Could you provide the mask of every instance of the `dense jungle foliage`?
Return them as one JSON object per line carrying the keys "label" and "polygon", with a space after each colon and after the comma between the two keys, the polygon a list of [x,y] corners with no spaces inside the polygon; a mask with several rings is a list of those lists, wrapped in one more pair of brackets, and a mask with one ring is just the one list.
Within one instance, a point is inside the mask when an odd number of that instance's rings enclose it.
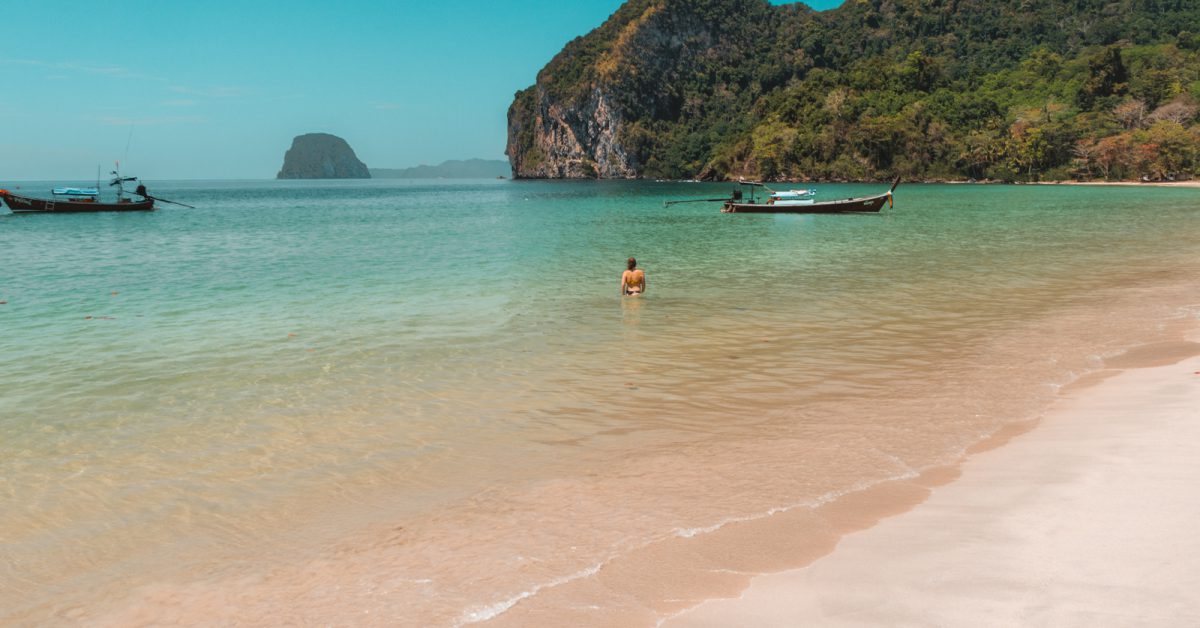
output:
{"label": "dense jungle foliage", "polygon": [[[616,96],[624,121],[618,139],[645,177],[675,178],[756,176],[769,179],[858,180],[890,178],[1020,180],[1182,178],[1200,177],[1200,3],[1195,0],[849,0],[839,9],[817,13],[802,4],[772,6],[764,0],[629,0],[603,26],[571,43],[539,74],[539,84],[555,101],[571,107],[599,85]],[[514,115],[533,115],[533,88],[517,94]]]}

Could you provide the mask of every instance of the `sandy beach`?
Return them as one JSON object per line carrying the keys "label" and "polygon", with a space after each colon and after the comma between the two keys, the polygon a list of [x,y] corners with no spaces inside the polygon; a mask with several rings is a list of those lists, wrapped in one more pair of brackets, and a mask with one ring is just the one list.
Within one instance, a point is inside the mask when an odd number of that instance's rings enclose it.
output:
{"label": "sandy beach", "polygon": [[756,577],[739,598],[710,600],[663,623],[672,628],[734,626],[1156,626],[1200,624],[1200,594],[1194,584],[1200,577],[1200,540],[1194,533],[1200,502],[1194,498],[1200,467],[1193,446],[1200,436],[1200,340],[1194,333],[1188,342],[1153,344],[1107,361],[1107,368],[1062,391],[1062,397],[1031,429],[999,447],[973,453],[963,462],[960,479],[935,489],[929,499],[905,513],[843,538],[834,551],[803,568]]}
{"label": "sandy beach", "polygon": [[1093,186],[1125,186],[1144,187],[1148,186],[1161,187],[1196,188],[1200,188],[1200,181],[1194,180],[1187,180],[1185,181],[1071,181],[1048,181],[1028,183],[1035,185],[1070,185]]}
{"label": "sandy beach", "polygon": [[[1195,188],[1200,188],[1200,180],[1166,181],[1145,181],[1129,180],[1115,181],[1093,180],[1045,180],[1047,181],[1016,182],[1012,185],[1076,186],[1105,186],[1138,187]],[[920,183],[929,183],[959,185],[974,185],[981,184],[988,185],[1005,183],[998,181],[927,180]]]}

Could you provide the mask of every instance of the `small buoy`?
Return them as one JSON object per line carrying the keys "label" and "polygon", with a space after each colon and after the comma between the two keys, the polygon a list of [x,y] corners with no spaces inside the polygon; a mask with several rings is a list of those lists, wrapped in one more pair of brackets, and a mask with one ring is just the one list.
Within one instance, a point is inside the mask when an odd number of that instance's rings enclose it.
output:
{"label": "small buoy", "polygon": [[116,296],[120,293],[117,291],[112,291],[111,294],[111,296]]}
{"label": "small buoy", "polygon": [[89,315],[90,316],[84,316],[85,320],[91,320],[93,317]]}
{"label": "small buoy", "polygon": [[292,337],[296,337],[296,334],[294,333],[289,333],[288,332],[287,337],[292,338]]}

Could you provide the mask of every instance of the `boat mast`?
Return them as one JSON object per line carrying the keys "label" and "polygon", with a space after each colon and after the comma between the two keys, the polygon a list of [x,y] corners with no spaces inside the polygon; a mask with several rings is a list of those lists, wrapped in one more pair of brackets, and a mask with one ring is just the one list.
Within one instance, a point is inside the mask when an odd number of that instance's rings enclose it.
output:
{"label": "boat mast", "polygon": [[119,203],[124,200],[123,181],[119,171],[119,161],[115,161],[115,169],[112,174],[114,175],[114,183],[117,188],[117,202]]}

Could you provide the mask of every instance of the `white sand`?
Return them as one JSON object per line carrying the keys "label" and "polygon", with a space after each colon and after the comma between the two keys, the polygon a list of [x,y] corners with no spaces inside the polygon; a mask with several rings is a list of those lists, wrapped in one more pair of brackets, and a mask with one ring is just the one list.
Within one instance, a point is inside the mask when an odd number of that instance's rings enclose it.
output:
{"label": "white sand", "polygon": [[1191,180],[1185,181],[1155,181],[1151,182],[1133,181],[1071,181],[1047,181],[1027,183],[1022,184],[1045,185],[1070,185],[1129,186],[1152,187],[1171,187],[1194,188],[1200,187],[1200,181]]}
{"label": "white sand", "polygon": [[1200,357],[1170,365],[1128,370],[1059,401],[1036,428],[1000,448],[975,454],[964,465],[961,479],[935,490],[929,500],[908,512],[844,538],[833,553],[802,569],[757,577],[739,599],[709,601],[663,624],[672,628],[755,626],[1200,626],[1200,373]]}

